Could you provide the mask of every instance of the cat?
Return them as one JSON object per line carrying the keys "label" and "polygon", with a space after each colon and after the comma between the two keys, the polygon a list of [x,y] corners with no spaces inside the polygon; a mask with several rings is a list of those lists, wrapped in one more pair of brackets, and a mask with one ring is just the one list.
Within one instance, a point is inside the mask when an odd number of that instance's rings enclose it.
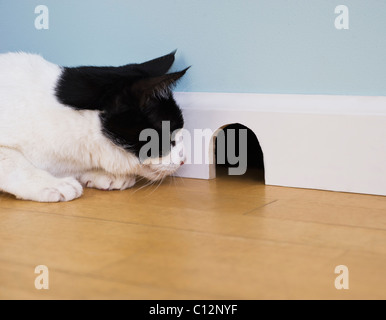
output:
{"label": "cat", "polygon": [[[168,73],[175,59],[175,51],[167,55],[141,64],[130,64],[118,67],[61,67],[45,60],[39,55],[20,52],[0,54],[0,191],[12,194],[19,199],[41,202],[61,202],[74,200],[82,195],[84,187],[106,190],[124,190],[135,185],[137,177],[143,177],[152,181],[156,181],[174,173],[185,162],[185,152],[181,134],[184,123],[182,112],[173,97],[172,88],[189,68],[178,72]],[[170,144],[166,150],[160,147],[157,154],[142,161],[139,150],[149,141],[141,141],[140,134],[144,129],[152,129],[159,134],[161,142],[166,136]],[[169,122],[170,132],[166,133],[161,130],[163,121]]]}

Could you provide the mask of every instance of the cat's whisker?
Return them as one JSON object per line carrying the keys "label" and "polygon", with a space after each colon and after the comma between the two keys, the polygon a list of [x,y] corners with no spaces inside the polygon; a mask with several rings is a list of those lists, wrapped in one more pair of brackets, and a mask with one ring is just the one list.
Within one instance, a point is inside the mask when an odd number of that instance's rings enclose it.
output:
{"label": "cat's whisker", "polygon": [[169,180],[169,185],[171,185],[175,186],[175,183],[174,176],[172,175]]}
{"label": "cat's whisker", "polygon": [[151,193],[150,195],[154,193],[160,186],[162,183],[164,179],[163,177],[162,179],[160,179],[155,188]]}
{"label": "cat's whisker", "polygon": [[173,175],[173,180],[174,186],[178,187],[178,176]]}
{"label": "cat's whisker", "polygon": [[141,182],[147,178],[144,177],[141,177],[137,178],[136,184],[137,183]]}
{"label": "cat's whisker", "polygon": [[[149,180],[149,181],[142,186],[133,192],[135,193],[154,184],[154,181]],[[145,178],[143,177],[138,181],[145,180]]]}
{"label": "cat's whisker", "polygon": [[185,181],[176,171],[174,174],[175,179],[176,177],[175,181],[181,181],[183,185],[185,185]]}
{"label": "cat's whisker", "polygon": [[[165,178],[166,177],[162,177],[162,173],[163,172],[160,172],[157,177],[156,180],[152,181],[152,185],[153,187],[156,183],[157,185],[149,195],[148,193],[148,196],[152,195],[159,187],[162,183]],[[162,178],[160,179],[161,176]]]}

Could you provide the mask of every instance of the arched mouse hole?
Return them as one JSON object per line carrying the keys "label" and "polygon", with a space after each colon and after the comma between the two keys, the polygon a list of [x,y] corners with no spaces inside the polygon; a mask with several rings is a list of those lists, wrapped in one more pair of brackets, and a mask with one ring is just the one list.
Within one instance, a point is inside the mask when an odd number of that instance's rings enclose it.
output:
{"label": "arched mouse hole", "polygon": [[264,155],[257,137],[253,131],[247,127],[238,123],[225,126],[218,130],[215,136],[215,143],[214,148],[216,177],[220,177],[229,175],[238,176],[243,175],[248,179],[252,179],[263,184],[265,183],[264,176]]}

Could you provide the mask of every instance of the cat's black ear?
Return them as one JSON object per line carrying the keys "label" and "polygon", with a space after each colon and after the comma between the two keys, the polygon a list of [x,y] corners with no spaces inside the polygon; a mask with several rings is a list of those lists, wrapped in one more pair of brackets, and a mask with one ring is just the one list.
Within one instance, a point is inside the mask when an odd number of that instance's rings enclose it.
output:
{"label": "cat's black ear", "polygon": [[184,76],[187,71],[190,67],[178,72],[167,74],[161,76],[142,79],[134,83],[131,89],[134,94],[143,102],[150,97],[167,97],[170,93],[171,89],[182,76]]}
{"label": "cat's black ear", "polygon": [[160,76],[165,74],[169,71],[175,60],[175,54],[177,50],[175,50],[169,54],[143,63],[138,65],[141,69],[147,73],[152,76]]}

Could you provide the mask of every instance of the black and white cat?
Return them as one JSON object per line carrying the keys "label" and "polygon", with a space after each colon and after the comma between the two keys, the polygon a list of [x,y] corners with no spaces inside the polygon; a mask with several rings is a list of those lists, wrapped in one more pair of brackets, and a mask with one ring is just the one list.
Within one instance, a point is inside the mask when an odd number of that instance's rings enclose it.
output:
{"label": "black and white cat", "polygon": [[[167,74],[174,61],[174,52],[160,58],[140,64],[131,64],[119,67],[78,67],[74,68],[60,67],[45,60],[40,56],[26,53],[14,53],[0,54],[0,190],[14,195],[20,199],[47,202],[69,201],[81,197],[84,186],[106,190],[123,190],[131,187],[135,184],[137,175],[153,181],[161,179],[175,172],[184,162],[185,156],[181,133],[184,123],[182,114],[173,97],[171,89],[175,82],[183,76],[187,69],[180,72]],[[161,126],[163,121],[169,121],[171,139],[168,151],[160,150],[159,156],[140,161],[139,152],[147,141],[140,141],[139,136],[142,130],[150,128],[158,132],[162,142],[162,134]]]}

